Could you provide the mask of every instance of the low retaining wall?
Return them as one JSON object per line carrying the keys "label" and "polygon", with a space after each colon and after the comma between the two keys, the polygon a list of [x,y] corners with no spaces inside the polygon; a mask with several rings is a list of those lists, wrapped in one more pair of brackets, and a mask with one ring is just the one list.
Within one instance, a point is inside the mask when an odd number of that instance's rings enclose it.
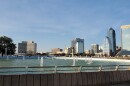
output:
{"label": "low retaining wall", "polygon": [[106,72],[88,72],[72,73],[64,73],[48,74],[33,74],[17,75],[0,75],[0,86],[104,86],[114,84],[121,83],[125,82],[130,81],[130,71],[106,71],[108,72],[104,71]]}

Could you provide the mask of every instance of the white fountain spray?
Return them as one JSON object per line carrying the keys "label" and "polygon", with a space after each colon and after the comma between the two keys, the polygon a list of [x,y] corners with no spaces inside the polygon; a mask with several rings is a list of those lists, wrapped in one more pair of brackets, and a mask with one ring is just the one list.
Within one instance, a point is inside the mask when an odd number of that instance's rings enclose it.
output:
{"label": "white fountain spray", "polygon": [[23,54],[23,60],[25,60],[25,56]]}
{"label": "white fountain spray", "polygon": [[43,66],[43,61],[44,63],[43,57],[41,57],[40,64],[40,66]]}
{"label": "white fountain spray", "polygon": [[73,57],[73,65],[71,66],[75,66],[75,57]]}
{"label": "white fountain spray", "polygon": [[88,62],[88,57],[86,56],[85,62]]}
{"label": "white fountain spray", "polygon": [[88,58],[88,63],[86,64],[90,64],[94,62],[92,62],[92,57]]}
{"label": "white fountain spray", "polygon": [[40,60],[39,54],[38,56],[38,60]]}
{"label": "white fountain spray", "polygon": [[8,54],[7,56],[7,60],[9,60]]}
{"label": "white fountain spray", "polygon": [[72,66],[75,66],[75,59],[73,51],[73,47],[72,49],[72,54],[73,62]]}

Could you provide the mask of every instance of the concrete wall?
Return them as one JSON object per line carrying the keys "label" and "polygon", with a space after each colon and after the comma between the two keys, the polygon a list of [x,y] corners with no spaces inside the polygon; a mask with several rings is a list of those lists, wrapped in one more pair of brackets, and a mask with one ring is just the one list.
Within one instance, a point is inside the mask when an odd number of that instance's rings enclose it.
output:
{"label": "concrete wall", "polygon": [[49,74],[37,74],[31,75],[33,74],[19,75],[0,75],[0,86],[106,86],[108,85],[121,83],[125,82],[130,81],[130,71],[111,71],[109,72],[89,72],[73,73],[65,73]]}

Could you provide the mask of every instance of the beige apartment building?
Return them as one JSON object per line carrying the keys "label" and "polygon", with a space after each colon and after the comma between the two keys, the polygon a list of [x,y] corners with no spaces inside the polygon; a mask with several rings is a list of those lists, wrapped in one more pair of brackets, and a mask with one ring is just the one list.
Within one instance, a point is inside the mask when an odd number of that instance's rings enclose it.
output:
{"label": "beige apartment building", "polygon": [[51,50],[52,52],[52,54],[59,54],[64,52],[62,52],[63,50],[59,48],[55,48]]}
{"label": "beige apartment building", "polygon": [[37,50],[37,43],[34,43],[34,41],[23,41],[20,43],[18,43],[18,54],[26,55],[27,54],[32,54],[32,55],[36,54]]}

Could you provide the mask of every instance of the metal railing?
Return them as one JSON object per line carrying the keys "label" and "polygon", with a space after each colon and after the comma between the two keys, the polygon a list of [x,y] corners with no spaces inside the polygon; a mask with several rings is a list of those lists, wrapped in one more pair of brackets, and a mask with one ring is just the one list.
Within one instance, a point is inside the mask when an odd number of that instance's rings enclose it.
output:
{"label": "metal railing", "polygon": [[130,70],[130,65],[100,65],[96,66],[47,66],[39,67],[41,66],[31,67],[27,67],[29,66],[23,67],[0,67],[0,74],[5,74],[9,75],[16,74],[44,74],[48,73],[46,74],[51,73],[68,73],[83,72],[94,72],[109,71],[117,71]]}

